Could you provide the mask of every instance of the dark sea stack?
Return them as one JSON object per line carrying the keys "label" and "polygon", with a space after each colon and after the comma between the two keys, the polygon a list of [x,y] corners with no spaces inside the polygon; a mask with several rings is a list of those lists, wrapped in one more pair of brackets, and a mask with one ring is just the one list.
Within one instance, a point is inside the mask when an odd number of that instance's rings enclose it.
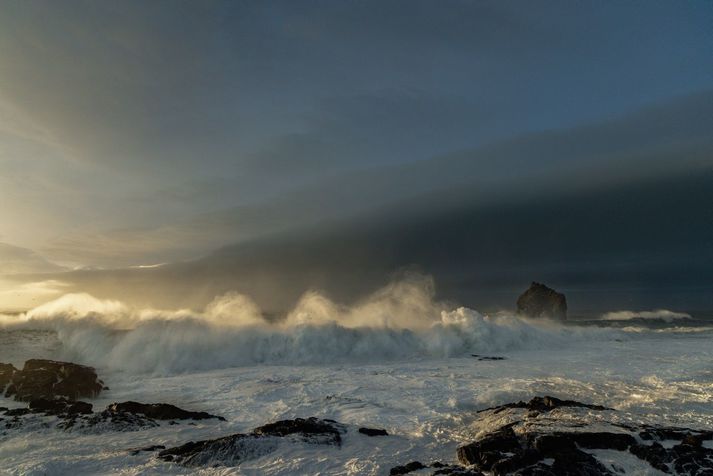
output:
{"label": "dark sea stack", "polygon": [[517,300],[517,313],[520,315],[533,318],[548,318],[562,320],[567,320],[567,304],[565,295],[554,290],[541,283],[532,282],[530,286]]}
{"label": "dark sea stack", "polygon": [[11,382],[12,378],[16,371],[15,367],[11,364],[0,363],[0,393],[4,391],[6,386]]}
{"label": "dark sea stack", "polygon": [[99,380],[94,368],[73,363],[39,359],[32,359],[25,362],[23,369],[14,373],[5,393],[6,397],[14,396],[15,400],[28,402],[32,400],[45,399],[53,399],[57,397],[62,397],[72,401],[82,398],[92,398],[97,396],[103,388],[103,382]]}
{"label": "dark sea stack", "polygon": [[163,403],[147,404],[131,401],[119,403],[113,403],[107,407],[107,412],[140,414],[155,420],[183,420],[190,419],[194,420],[217,419],[225,422],[225,418],[204,412],[188,411],[170,404]]}

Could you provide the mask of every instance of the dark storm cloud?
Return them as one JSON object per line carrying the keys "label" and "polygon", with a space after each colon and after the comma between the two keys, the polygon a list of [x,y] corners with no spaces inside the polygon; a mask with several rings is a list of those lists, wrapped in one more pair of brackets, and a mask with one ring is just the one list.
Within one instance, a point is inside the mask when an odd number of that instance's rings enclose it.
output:
{"label": "dark storm cloud", "polygon": [[[160,190],[176,183],[233,178],[236,186],[211,197],[234,205],[269,195],[329,171],[350,170],[365,164],[411,161],[477,145],[489,140],[601,118],[710,85],[713,69],[709,60],[711,11],[702,4],[633,3],[621,4],[546,2],[541,4],[455,1],[440,6],[430,2],[62,2],[14,2],[3,5],[0,92],[7,117],[21,118],[29,124],[18,131],[48,145],[56,154],[88,163],[77,172],[90,195],[118,178],[125,183],[114,199],[121,208],[138,188]],[[122,226],[142,225],[162,214],[157,210],[148,217],[124,217]],[[212,202],[183,209],[190,214],[216,206]]]}
{"label": "dark storm cloud", "polygon": [[[286,233],[314,228],[326,220],[347,222],[365,214],[375,219],[380,215],[375,211],[388,209],[391,221],[406,215],[416,215],[426,210],[440,210],[459,206],[463,199],[487,205],[505,204],[525,197],[544,197],[565,192],[668,175],[688,170],[702,170],[713,165],[713,139],[708,132],[713,129],[713,93],[701,93],[609,121],[565,130],[530,134],[480,147],[418,161],[389,164],[375,164],[347,172],[319,174],[305,185],[264,200],[243,206],[221,208],[160,226],[116,229],[99,234],[75,233],[49,242],[47,253],[71,262],[91,253],[91,261],[111,267],[128,255],[145,264],[178,260],[190,255],[197,242],[206,250],[226,245],[225,236],[231,236],[235,242],[279,232]],[[220,189],[228,193],[235,180],[225,179],[162,190],[154,200],[170,197],[174,206],[201,200]]]}
{"label": "dark storm cloud", "polygon": [[[342,190],[341,201],[322,203],[325,189],[312,187],[254,215],[277,217],[276,224],[289,220],[289,207],[333,218],[328,221],[313,221],[223,249],[203,259],[149,270],[79,273],[71,276],[80,288],[110,295],[118,282],[128,295],[145,303],[178,303],[200,306],[216,294],[235,288],[256,298],[263,308],[276,312],[289,308],[304,291],[318,287],[340,300],[351,301],[384,283],[395,270],[414,266],[435,276],[440,296],[478,307],[511,305],[515,295],[533,279],[544,280],[568,291],[576,308],[610,309],[619,306],[704,307],[712,305],[713,233],[713,153],[713,93],[688,97],[609,122],[562,131],[530,135],[495,145],[429,161],[375,169],[363,175],[348,174],[331,183],[330,197]],[[383,199],[390,183],[403,187],[392,192],[390,205],[377,209],[372,201],[358,214],[347,207],[360,197],[368,202],[371,192]],[[499,167],[496,181],[483,178],[473,164],[491,161]],[[227,213],[219,223],[230,223]]]}

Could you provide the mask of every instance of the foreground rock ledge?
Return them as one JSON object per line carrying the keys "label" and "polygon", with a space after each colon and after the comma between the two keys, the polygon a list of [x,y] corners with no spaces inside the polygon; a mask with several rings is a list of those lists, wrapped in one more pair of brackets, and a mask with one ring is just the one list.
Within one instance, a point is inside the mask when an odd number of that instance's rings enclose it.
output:
{"label": "foreground rock ledge", "polygon": [[346,431],[344,426],[333,420],[312,417],[305,419],[283,420],[256,428],[249,434],[235,434],[215,439],[187,443],[183,445],[161,451],[158,456],[163,461],[174,462],[187,466],[197,466],[218,465],[233,466],[247,460],[261,457],[273,452],[282,444],[287,444],[299,441],[313,444],[334,445],[341,446],[341,434]]}
{"label": "foreground rock ledge", "polygon": [[[165,403],[145,404],[131,401],[111,404],[101,412],[92,412],[92,404],[80,401],[71,401],[63,398],[49,399],[42,398],[29,401],[28,408],[6,409],[0,409],[0,419],[3,423],[6,430],[19,429],[36,424],[39,418],[50,416],[56,417],[55,429],[67,431],[76,431],[92,433],[101,433],[111,431],[135,431],[159,426],[158,421],[168,420],[171,425],[181,420],[201,420],[214,419],[225,421],[222,417],[203,412],[193,412]],[[49,421],[42,420],[44,427],[49,428]],[[4,421],[4,417],[12,418]]]}
{"label": "foreground rock ledge", "polygon": [[[488,409],[481,412],[475,429],[483,428],[476,440],[457,448],[457,459],[463,464],[497,475],[526,475],[549,476],[608,475],[621,474],[621,469],[598,460],[593,450],[611,450],[625,452],[647,463],[650,467],[666,473],[685,475],[713,475],[713,449],[704,446],[702,442],[713,439],[713,432],[686,428],[653,427],[632,422],[622,423],[623,418],[613,410],[603,406],[586,404],[570,400],[562,400],[547,396],[534,398],[528,402],[518,402]],[[658,441],[675,440],[667,449]]]}

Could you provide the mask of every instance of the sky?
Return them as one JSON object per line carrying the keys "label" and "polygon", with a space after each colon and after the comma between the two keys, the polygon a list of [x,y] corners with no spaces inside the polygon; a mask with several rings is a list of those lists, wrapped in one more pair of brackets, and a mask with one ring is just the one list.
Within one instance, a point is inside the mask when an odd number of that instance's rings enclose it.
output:
{"label": "sky", "polygon": [[[360,289],[391,270],[413,265],[434,273],[457,300],[468,300],[472,283],[495,294],[494,283],[520,284],[541,273],[565,287],[593,275],[592,261],[609,271],[627,261],[627,282],[636,287],[661,287],[661,273],[690,266],[687,250],[696,250],[702,267],[711,254],[707,182],[691,186],[702,194],[692,201],[684,184],[711,176],[713,158],[713,4],[708,1],[560,1],[241,1],[27,1],[0,4],[0,301],[0,308],[20,307],[105,278],[97,293],[130,292],[116,289],[116,276],[160,281],[149,303],[166,304],[186,261],[203,270],[203,281],[184,282],[190,289],[245,286],[245,249],[268,282],[319,268],[286,296],[335,281],[342,288]],[[546,262],[528,246],[534,239],[526,217],[539,216],[538,204],[581,211],[558,218],[546,213],[537,223],[555,220],[566,232],[544,243],[563,251]],[[628,223],[649,231],[643,257],[624,238],[608,241],[606,249],[596,248],[591,225],[614,231],[628,209]],[[335,256],[359,256],[360,283],[329,278],[346,272],[321,262],[317,250],[336,243]],[[674,203],[686,204],[675,225],[659,213],[675,191]],[[619,203],[584,221],[597,200],[620,196]],[[688,284],[707,293],[708,274],[701,270]],[[267,273],[275,257],[298,244],[299,261],[286,256]],[[548,274],[541,270],[568,267],[580,273]],[[447,231],[436,238],[427,235],[437,222]],[[456,257],[433,252],[441,246],[459,251]],[[403,231],[412,229],[422,241],[407,242]],[[652,211],[651,200],[665,200]],[[638,190],[637,198],[622,191]]]}

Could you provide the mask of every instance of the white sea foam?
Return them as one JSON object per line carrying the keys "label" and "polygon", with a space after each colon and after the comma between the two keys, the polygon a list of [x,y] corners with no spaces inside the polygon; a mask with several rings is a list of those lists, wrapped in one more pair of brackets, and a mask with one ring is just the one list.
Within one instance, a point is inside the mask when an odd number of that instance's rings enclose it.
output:
{"label": "white sea foam", "polygon": [[659,310],[645,311],[639,311],[623,310],[604,313],[601,317],[602,320],[621,320],[644,319],[662,320],[666,322],[672,322],[678,319],[689,319],[693,316],[689,314],[681,312],[677,312],[664,309],[657,309]]}

